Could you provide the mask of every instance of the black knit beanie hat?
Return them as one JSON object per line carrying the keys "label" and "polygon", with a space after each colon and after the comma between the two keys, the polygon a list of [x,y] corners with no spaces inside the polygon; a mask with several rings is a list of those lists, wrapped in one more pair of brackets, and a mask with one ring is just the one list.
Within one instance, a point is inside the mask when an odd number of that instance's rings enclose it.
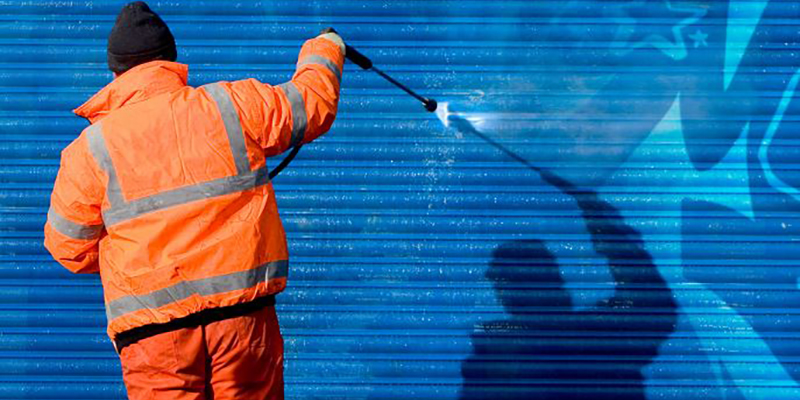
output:
{"label": "black knit beanie hat", "polygon": [[177,57],[177,51],[174,37],[165,23],[145,2],[139,1],[126,5],[119,14],[109,37],[107,55],[109,69],[119,74],[123,73],[136,66],[150,61],[159,60],[175,61]]}

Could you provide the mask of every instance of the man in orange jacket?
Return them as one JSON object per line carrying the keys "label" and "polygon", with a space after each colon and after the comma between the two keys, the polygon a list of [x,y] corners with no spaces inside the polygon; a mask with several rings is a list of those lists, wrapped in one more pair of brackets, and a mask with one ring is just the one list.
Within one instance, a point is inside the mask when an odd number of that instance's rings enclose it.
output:
{"label": "man in orange jacket", "polygon": [[199,88],[187,87],[187,66],[178,63],[174,39],[165,23],[143,1],[124,6],[108,39],[108,63],[116,79],[74,112],[92,122],[63,152],[45,228],[45,246],[60,263],[75,273],[99,273],[103,284],[109,334],[119,354],[130,399],[283,399],[283,343],[274,309],[274,295],[285,289],[288,265],[287,246],[265,160],[296,145],[312,141],[330,129],[337,112],[345,45],[332,28],[303,45],[292,81],[273,87],[253,79],[212,83]]}

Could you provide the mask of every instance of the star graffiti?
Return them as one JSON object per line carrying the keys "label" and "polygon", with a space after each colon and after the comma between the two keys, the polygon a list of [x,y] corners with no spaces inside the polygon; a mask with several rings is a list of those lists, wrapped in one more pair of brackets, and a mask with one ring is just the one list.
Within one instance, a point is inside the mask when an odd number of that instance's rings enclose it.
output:
{"label": "star graffiti", "polygon": [[639,0],[625,4],[614,6],[608,10],[609,16],[617,18],[619,23],[612,49],[620,56],[624,56],[634,50],[649,47],[657,49],[667,56],[677,61],[685,59],[688,54],[684,37],[684,29],[688,26],[696,23],[705,16],[707,10],[697,7],[674,7],[669,0]]}
{"label": "star graffiti", "polygon": [[708,47],[707,38],[708,40],[708,34],[707,34],[702,31],[698,29],[694,34],[688,36],[694,41],[694,48],[704,47]]}

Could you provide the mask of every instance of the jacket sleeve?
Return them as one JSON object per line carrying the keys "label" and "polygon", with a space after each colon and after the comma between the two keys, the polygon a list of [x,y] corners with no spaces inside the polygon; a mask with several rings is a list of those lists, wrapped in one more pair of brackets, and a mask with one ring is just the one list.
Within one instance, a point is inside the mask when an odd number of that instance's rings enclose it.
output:
{"label": "jacket sleeve", "polygon": [[53,191],[44,231],[45,235],[45,246],[58,263],[75,273],[99,273],[99,241],[105,234],[101,211],[104,194],[103,186],[94,166],[94,159],[89,151],[85,133],[68,146],[62,153],[61,163]]}
{"label": "jacket sleeve", "polygon": [[311,142],[329,130],[336,116],[338,105],[344,61],[344,44],[336,33],[328,33],[307,41],[301,50],[296,70],[291,81],[275,86],[266,85],[254,79],[250,79],[222,84],[227,88],[236,107],[242,124],[246,133],[263,148],[267,156],[279,154],[296,145]]}

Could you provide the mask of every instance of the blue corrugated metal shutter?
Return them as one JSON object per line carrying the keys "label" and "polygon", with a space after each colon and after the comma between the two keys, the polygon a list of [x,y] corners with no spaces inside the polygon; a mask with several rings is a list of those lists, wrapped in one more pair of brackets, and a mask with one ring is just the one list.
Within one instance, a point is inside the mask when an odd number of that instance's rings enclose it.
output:
{"label": "blue corrugated metal shutter", "polygon": [[[800,76],[799,3],[779,0],[681,1],[151,1],[171,26],[180,46],[180,61],[190,64],[192,85],[254,76],[274,84],[289,78],[301,42],[329,24],[398,79],[449,106],[448,127],[375,75],[347,67],[339,119],[330,135],[303,150],[298,161],[275,182],[293,257],[290,288],[280,296],[280,316],[287,345],[287,393],[291,399],[800,399],[800,312],[798,128],[800,103],[793,101]],[[118,361],[105,335],[101,288],[96,277],[71,276],[51,261],[42,246],[42,227],[60,152],[87,124],[69,113],[111,78],[105,67],[105,39],[122,2],[118,1],[0,1],[0,398],[63,399],[123,399]]]}

